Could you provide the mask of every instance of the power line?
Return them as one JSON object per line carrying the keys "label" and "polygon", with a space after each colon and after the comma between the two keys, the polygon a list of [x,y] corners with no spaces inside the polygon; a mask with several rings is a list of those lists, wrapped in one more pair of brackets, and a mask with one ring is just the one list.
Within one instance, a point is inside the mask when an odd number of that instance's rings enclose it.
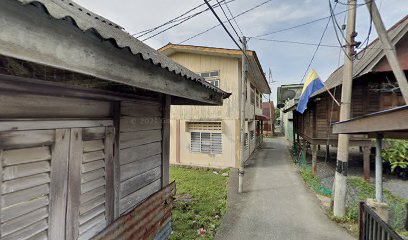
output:
{"label": "power line", "polygon": [[[266,4],[267,3],[271,2],[273,0],[267,0],[262,3],[255,6],[251,8],[236,15],[229,20],[237,19],[236,18],[241,16],[249,12]],[[181,44],[195,38],[212,30],[221,25],[222,24],[217,24],[212,27],[208,28],[208,29],[201,32],[178,43],[179,44]],[[222,22],[225,23],[226,21]]]}
{"label": "power line", "polygon": [[[148,31],[136,37],[137,38],[139,38],[150,33],[151,33],[160,28],[163,26],[174,23],[173,25],[166,28],[142,40],[143,41],[145,41],[152,38],[169,30],[175,27],[180,25],[185,22],[205,12],[209,10],[207,7],[206,9],[202,10],[201,11],[182,18],[180,18],[176,20],[171,22],[170,20],[168,24],[163,24],[158,27],[154,28],[150,31]],[[221,2],[220,0],[221,5],[226,3],[226,0],[222,0]],[[213,7],[216,8],[218,7],[218,4],[214,4]],[[227,2],[233,2],[237,0],[235,0],[230,0]]]}
{"label": "power line", "polygon": [[[240,27],[235,18],[233,20],[238,28],[242,36],[244,35],[241,28]],[[231,9],[229,7],[227,2],[225,2],[225,6],[226,6],[229,12],[231,17],[233,17],[233,15]]]}
{"label": "power line", "polygon": [[[152,28],[132,34],[132,36],[138,35],[141,34],[148,32],[149,33],[158,29],[164,26],[174,22],[178,20],[184,16],[188,14],[205,5],[205,3],[203,3],[201,4],[174,18],[156,27]],[[144,36],[142,35],[138,36],[136,37],[139,37]],[[213,0],[208,0],[211,1]]]}
{"label": "power line", "polygon": [[226,13],[221,5],[218,0],[216,0],[223,13],[227,20],[229,24],[237,36],[239,40],[240,37],[234,26],[232,24]]}
{"label": "power line", "polygon": [[[306,77],[307,72],[309,71],[310,67],[313,62],[316,55],[321,44],[328,27],[331,20],[330,17],[326,24],[323,32],[321,36],[318,44],[315,50],[309,63],[303,76],[301,80],[301,84],[303,82],[305,77]],[[336,5],[335,4],[334,9],[337,5],[337,2]]]}
{"label": "power line", "polygon": [[[270,39],[259,38],[255,37],[251,37],[250,39],[258,40],[261,41],[265,41],[276,42],[283,43],[296,44],[301,45],[314,46],[318,46],[319,44],[303,42],[295,41],[286,40]],[[338,48],[341,48],[337,45],[332,45],[324,44],[320,44],[320,47]]]}

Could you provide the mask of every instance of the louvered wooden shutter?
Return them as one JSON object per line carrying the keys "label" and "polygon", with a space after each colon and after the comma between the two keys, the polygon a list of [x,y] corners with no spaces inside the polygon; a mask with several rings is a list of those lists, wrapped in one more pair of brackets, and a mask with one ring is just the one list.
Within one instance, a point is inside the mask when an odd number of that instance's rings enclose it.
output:
{"label": "louvered wooden shutter", "polygon": [[[109,200],[110,196],[107,192],[108,188],[112,193],[112,186],[107,187],[111,182],[109,171],[112,171],[111,167],[106,168],[112,158],[113,144],[113,128],[109,127],[91,128],[77,129],[78,139],[71,140],[71,148],[77,148],[81,156],[76,160],[79,164],[70,165],[70,175],[71,179],[80,179],[77,184],[69,181],[69,189],[71,201],[68,199],[68,218],[67,239],[89,239],[105,228],[112,213],[111,203]],[[72,142],[78,141],[76,144]],[[70,215],[70,208],[72,212]]]}
{"label": "louvered wooden shutter", "polygon": [[62,180],[58,189],[56,185],[50,185],[51,179],[66,178],[66,174],[55,175],[59,169],[67,168],[68,152],[59,151],[69,144],[69,130],[55,130],[15,131],[0,132],[1,175],[1,207],[0,211],[1,219],[1,239],[7,240],[12,239],[48,239],[52,237],[56,239],[60,236],[53,231],[53,226],[64,227],[65,219],[57,219],[58,210],[52,211],[55,209],[60,209],[64,211],[65,203],[56,201],[63,193],[66,181]]}

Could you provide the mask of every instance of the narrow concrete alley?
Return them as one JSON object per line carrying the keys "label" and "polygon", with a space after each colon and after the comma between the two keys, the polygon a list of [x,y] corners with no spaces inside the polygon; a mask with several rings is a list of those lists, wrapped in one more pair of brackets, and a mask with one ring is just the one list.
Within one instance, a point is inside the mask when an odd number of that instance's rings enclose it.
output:
{"label": "narrow concrete alley", "polygon": [[299,239],[306,240],[342,240],[355,239],[343,229],[328,219],[320,207],[317,199],[312,192],[308,190],[295,167],[291,165],[287,142],[284,138],[266,139],[262,149],[258,150],[248,162],[245,169],[244,192],[241,196],[237,192],[238,179],[236,171],[231,175],[228,192],[228,210],[221,227],[215,238],[219,240],[238,239],[253,240],[264,239],[295,240]]}

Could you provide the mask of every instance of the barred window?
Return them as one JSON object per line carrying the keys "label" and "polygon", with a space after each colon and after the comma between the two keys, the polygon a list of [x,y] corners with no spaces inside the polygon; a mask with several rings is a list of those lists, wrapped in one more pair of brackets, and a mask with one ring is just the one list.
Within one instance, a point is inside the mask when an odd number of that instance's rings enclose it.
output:
{"label": "barred window", "polygon": [[198,152],[212,154],[221,154],[222,152],[222,137],[221,133],[207,132],[191,132],[191,152]]}
{"label": "barred window", "polygon": [[205,132],[212,131],[221,131],[222,129],[222,127],[221,122],[188,122],[187,125],[187,129],[190,131],[194,131],[198,132],[205,131]]}
{"label": "barred window", "polygon": [[251,130],[250,133],[250,138],[252,141],[255,137],[255,133],[254,130]]}

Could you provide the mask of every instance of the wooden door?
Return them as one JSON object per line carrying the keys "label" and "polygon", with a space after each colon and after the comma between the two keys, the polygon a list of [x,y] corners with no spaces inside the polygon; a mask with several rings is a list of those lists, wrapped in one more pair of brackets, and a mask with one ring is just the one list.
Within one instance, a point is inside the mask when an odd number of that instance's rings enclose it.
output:
{"label": "wooden door", "polygon": [[[32,121],[5,122],[0,121],[0,190],[1,196],[0,219],[0,239],[87,239],[91,237],[104,227],[112,215],[113,199],[106,191],[113,182],[111,171],[112,169],[113,129],[109,120],[102,123],[103,127],[84,128],[80,126],[99,126],[101,122],[83,121],[74,122],[81,128],[66,128],[62,126],[71,126],[74,121]],[[52,128],[57,126],[62,128]]]}

